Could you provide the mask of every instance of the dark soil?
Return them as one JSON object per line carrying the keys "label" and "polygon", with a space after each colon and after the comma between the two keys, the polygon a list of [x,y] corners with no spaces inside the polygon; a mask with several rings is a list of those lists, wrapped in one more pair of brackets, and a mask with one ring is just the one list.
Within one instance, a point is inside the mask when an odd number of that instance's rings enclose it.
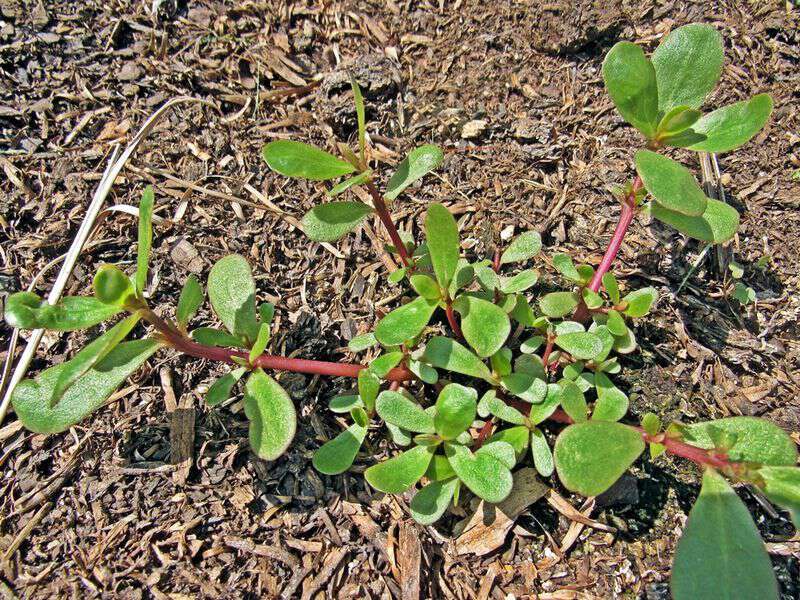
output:
{"label": "dark soil", "polygon": [[[368,100],[368,130],[387,171],[415,144],[434,141],[448,151],[442,169],[396,203],[400,226],[419,235],[420,216],[430,201],[444,202],[457,213],[471,253],[483,257],[505,227],[541,230],[548,252],[567,251],[578,260],[597,264],[619,211],[605,187],[631,177],[632,154],[642,141],[620,120],[603,89],[599,68],[605,52],[620,38],[654,46],[667,30],[695,20],[715,24],[725,39],[727,60],[720,88],[708,101],[710,107],[769,91],[777,107],[769,126],[742,150],[719,158],[728,200],[742,212],[742,228],[730,248],[760,300],[745,309],[726,296],[726,283],[707,261],[676,292],[702,247],[660,227],[639,222],[626,240],[616,272],[629,288],[654,284],[662,294],[656,312],[638,325],[642,352],[627,361],[623,382],[632,393],[632,416],[653,410],[664,419],[692,420],[742,414],[769,417],[800,439],[798,314],[800,279],[800,158],[799,10],[781,2],[424,2],[110,1],[0,0],[0,202],[0,291],[23,290],[45,264],[67,250],[115,144],[125,145],[154,108],[176,95],[204,98],[220,109],[184,104],[172,112],[137,151],[114,187],[107,205],[136,205],[145,183],[155,184],[159,216],[154,245],[154,303],[172,303],[189,272],[205,274],[214,261],[230,251],[247,255],[257,272],[260,298],[276,301],[281,328],[270,349],[307,358],[360,360],[345,351],[346,340],[370,328],[399,298],[369,237],[382,235],[377,223],[337,243],[339,255],[307,240],[289,221],[324,199],[322,186],[278,177],[265,167],[258,150],[268,140],[291,137],[333,148],[334,135],[352,140],[355,122],[345,69],[354,71]],[[617,533],[587,527],[562,556],[557,549],[572,523],[542,500],[523,513],[503,547],[483,557],[457,555],[450,535],[459,516],[448,516],[434,529],[412,525],[403,499],[373,494],[360,475],[371,459],[358,458],[353,474],[324,478],[311,468],[312,451],[341,428],[324,406],[352,382],[294,375],[279,377],[296,400],[301,416],[297,438],[285,457],[268,464],[250,456],[241,401],[210,410],[201,399],[220,367],[162,353],[140,372],[107,407],[68,433],[46,437],[21,431],[12,414],[1,431],[3,469],[0,541],[3,597],[214,598],[300,597],[363,598],[666,598],[675,540],[698,489],[698,471],[677,459],[643,460],[590,515]],[[102,262],[132,262],[136,222],[123,211],[105,214],[67,292],[86,293],[89,273]],[[800,598],[800,542],[786,520],[769,514],[743,489],[768,544],[786,598]],[[194,447],[189,475],[170,463],[170,436],[181,410],[193,419]],[[32,372],[64,359],[87,337],[47,335]],[[465,123],[486,121],[478,138],[461,139]],[[772,258],[763,270],[754,265],[765,254]],[[168,409],[169,378],[177,401]],[[7,328],[0,330],[3,348],[11,336]],[[38,290],[47,292],[54,270]],[[214,319],[206,310],[197,324]]]}

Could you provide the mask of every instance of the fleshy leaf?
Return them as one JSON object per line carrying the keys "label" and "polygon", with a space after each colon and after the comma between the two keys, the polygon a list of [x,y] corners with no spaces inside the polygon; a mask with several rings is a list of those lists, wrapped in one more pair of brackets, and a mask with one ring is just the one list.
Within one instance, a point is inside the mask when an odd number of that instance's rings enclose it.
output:
{"label": "fleshy leaf", "polygon": [[491,436],[486,442],[502,441],[511,445],[514,449],[518,462],[527,450],[529,444],[530,432],[527,426],[515,426],[499,431]]}
{"label": "fleshy leaf", "polygon": [[652,56],[652,61],[656,75],[659,111],[666,113],[675,107],[685,105],[695,109],[700,107],[709,93],[713,90],[721,74],[724,57],[722,42],[719,32],[711,26],[703,24],[690,24],[674,30],[663,40]]}
{"label": "fleshy leaf", "polygon": [[509,317],[500,307],[484,299],[466,295],[461,295],[453,304],[453,308],[461,314],[461,328],[465,339],[480,357],[488,357],[494,354],[502,347],[511,331],[511,326]]}
{"label": "fleshy leaf", "polygon": [[505,499],[512,490],[513,480],[510,470],[500,461],[489,453],[474,454],[467,448],[458,444],[445,444],[445,450],[450,463],[460,480],[477,496],[489,502],[498,503]]}
{"label": "fleshy leaf", "polygon": [[437,301],[427,299],[423,297],[419,297],[393,310],[383,317],[378,323],[375,330],[375,336],[380,343],[386,346],[394,346],[402,344],[414,338],[424,330],[438,305]]}
{"label": "fleshy leaf", "polygon": [[25,379],[18,384],[12,395],[12,401],[16,414],[26,428],[34,432],[46,434],[61,432],[68,429],[102,406],[111,394],[161,346],[159,342],[152,340],[136,340],[119,344],[67,390],[56,405],[51,407],[50,402],[57,382],[69,363],[62,363],[44,370],[34,379]]}
{"label": "fleshy leaf", "polygon": [[663,208],[659,203],[653,202],[650,208],[652,216],[676,229],[689,237],[703,241],[719,244],[732,238],[738,229],[739,221],[739,213],[731,206],[723,202],[708,198],[706,208],[702,216],[692,217]]}
{"label": "fleshy leaf", "polygon": [[414,274],[409,277],[409,282],[412,287],[420,296],[429,300],[437,300],[441,298],[441,290],[438,283],[430,276],[423,274]]}
{"label": "fleshy leaf", "polygon": [[425,221],[425,230],[428,249],[436,277],[442,289],[447,289],[454,276],[459,259],[459,251],[460,253],[458,226],[454,217],[443,205],[434,203],[429,206]]}
{"label": "fleshy leaf", "polygon": [[552,258],[553,265],[563,276],[572,281],[578,282],[582,279],[572,260],[569,255],[562,253],[555,253]]}
{"label": "fleshy leaf", "polygon": [[376,410],[379,416],[385,421],[408,431],[418,433],[435,433],[434,417],[427,412],[418,404],[399,392],[387,390],[380,393],[376,402]]}
{"label": "fleshy leaf", "polygon": [[206,395],[206,401],[209,406],[216,406],[230,398],[233,387],[241,378],[247,370],[245,367],[239,367],[224,375],[215,381],[209,388]]}
{"label": "fleshy leaf", "polygon": [[530,445],[535,468],[539,474],[545,477],[551,476],[554,470],[554,464],[552,451],[543,433],[537,428],[531,429],[531,436]]}
{"label": "fleshy leaf", "polygon": [[290,177],[297,177],[315,180],[327,180],[351,173],[356,170],[354,166],[318,148],[304,143],[288,140],[277,140],[264,145],[262,152],[264,158],[271,169],[283,175]]}
{"label": "fleshy leaf", "polygon": [[536,231],[529,231],[521,234],[515,238],[501,256],[501,264],[517,263],[526,261],[535,256],[540,252],[542,246],[541,235]]}
{"label": "fleshy leaf", "polygon": [[716,446],[715,440],[724,436],[734,441],[726,450],[731,460],[750,462],[773,466],[793,466],[797,459],[797,449],[791,438],[778,426],[764,419],[744,417],[733,417],[687,425],[684,430],[685,441],[693,445],[709,450]]}
{"label": "fleshy leaf", "polygon": [[625,120],[638,129],[648,138],[654,137],[659,116],[658,105],[658,91],[656,81],[656,73],[652,63],[645,55],[641,47],[629,42],[619,42],[609,51],[604,60],[602,68],[603,78],[607,89],[616,107]]}
{"label": "fleshy leaf", "polygon": [[399,494],[404,492],[418,481],[425,473],[430,463],[435,449],[427,446],[417,446],[411,449],[385,461],[369,467],[364,473],[364,477],[371,486],[380,491],[387,493]]}
{"label": "fleshy leaf", "polygon": [[190,335],[194,340],[203,345],[219,347],[246,348],[246,344],[238,337],[217,329],[205,327],[201,327],[192,331]]}
{"label": "fleshy leaf", "polygon": [[531,423],[538,424],[548,419],[556,410],[561,403],[562,393],[561,385],[552,383],[547,385],[547,389],[545,397],[543,401],[537,404],[532,404],[530,410],[528,417]]}
{"label": "fleshy leaf", "polygon": [[245,385],[244,403],[245,413],[250,422],[249,435],[251,449],[260,458],[266,460],[275,460],[285,452],[294,437],[296,429],[296,413],[294,405],[285,390],[271,377],[265,374],[261,369],[256,369],[250,376]]}
{"label": "fleshy leaf", "polygon": [[778,599],[778,589],[770,560],[758,531],[746,507],[723,477],[712,469],[707,469],[704,474],[701,492],[691,512],[676,550],[671,581],[671,591],[675,600],[708,600],[741,598]]}
{"label": "fleshy leaf", "polygon": [[618,421],[627,413],[629,402],[627,395],[616,387],[610,379],[603,372],[595,372],[595,384],[597,391],[598,399],[594,407],[592,414],[592,419],[608,421]]}
{"label": "fleshy leaf", "polygon": [[800,529],[800,468],[794,467],[769,467],[761,467],[758,472],[764,482],[763,491],[770,500],[789,511],[793,522],[796,528]]}
{"label": "fleshy leaf", "polygon": [[708,200],[705,194],[691,172],[681,164],[660,154],[647,150],[639,150],[635,156],[636,170],[648,191],[663,208],[680,214],[697,217],[702,215],[706,209]]}
{"label": "fleshy leaf", "polygon": [[305,214],[302,220],[303,227],[306,234],[311,240],[319,242],[328,242],[337,240],[352,230],[362,222],[367,215],[374,211],[371,207],[361,202],[353,201],[336,201],[318,205]]}
{"label": "fleshy leaf", "polygon": [[536,284],[539,278],[539,274],[537,270],[525,270],[509,278],[504,278],[500,280],[501,282],[500,287],[502,292],[508,294],[523,292]]}
{"label": "fleshy leaf", "polygon": [[354,408],[359,407],[363,407],[364,405],[359,395],[353,394],[344,394],[333,397],[329,402],[329,409],[335,413],[348,413]]}
{"label": "fleshy leaf", "polygon": [[204,299],[204,295],[202,287],[195,275],[190,275],[185,282],[180,294],[178,304],[176,310],[176,318],[179,324],[185,328],[202,304]]}
{"label": "fleshy leaf", "polygon": [[454,439],[469,428],[475,418],[477,409],[477,391],[459,384],[452,383],[445,386],[439,394],[436,403],[436,410],[434,418],[435,431],[444,439]]}
{"label": "fleshy leaf", "polygon": [[313,455],[312,462],[315,469],[323,474],[334,475],[347,471],[351,466],[362,444],[367,432],[367,427],[357,423],[353,423],[346,429],[318,449]]}
{"label": "fleshy leaf", "polygon": [[154,201],[154,194],[152,186],[147,186],[142,196],[139,206],[138,235],[137,262],[137,268],[135,280],[135,287],[137,295],[141,296],[146,286],[149,260],[152,244],[152,217]]}
{"label": "fleshy leaf", "polygon": [[258,332],[259,326],[256,316],[255,295],[255,284],[249,263],[242,255],[231,254],[217,261],[211,269],[208,280],[208,293],[211,304],[215,312],[230,333],[236,336],[241,336],[251,341],[255,340]]}
{"label": "fleshy leaf", "polygon": [[440,336],[428,340],[423,356],[425,360],[435,367],[487,380],[492,382],[492,374],[486,365],[471,351],[454,340]]}
{"label": "fleshy leaf", "polygon": [[380,378],[384,378],[388,373],[400,363],[404,356],[402,351],[397,350],[397,351],[388,352],[384,353],[372,360],[369,366],[368,370]]}
{"label": "fleshy leaf", "polygon": [[136,293],[130,279],[117,267],[113,265],[106,264],[101,266],[97,271],[93,280],[93,290],[97,299],[104,303],[112,305],[123,306],[130,297]]}
{"label": "fleshy leaf", "polygon": [[438,167],[443,160],[443,151],[435,145],[424,145],[411,151],[408,155],[400,164],[388,183],[385,198],[393,200],[410,185]]}
{"label": "fleshy leaf", "polygon": [[415,521],[423,525],[429,525],[434,523],[444,514],[453,498],[454,492],[459,483],[458,478],[452,478],[446,481],[434,481],[423,488],[412,499],[410,505],[411,514]]}
{"label": "fleshy leaf", "polygon": [[554,318],[560,318],[572,312],[578,306],[579,300],[578,295],[573,292],[553,292],[547,294],[540,298],[539,302],[540,308],[546,316]]}
{"label": "fleshy leaf", "polygon": [[359,352],[376,345],[378,343],[374,333],[370,332],[352,338],[348,343],[348,349],[352,352]]}
{"label": "fleshy leaf", "polygon": [[515,408],[508,405],[502,399],[498,398],[494,390],[489,390],[482,396],[478,408],[478,412],[483,419],[490,414],[502,420],[513,424],[520,425],[526,423],[526,417]]}
{"label": "fleshy leaf", "polygon": [[327,196],[332,198],[337,196],[354,186],[362,185],[372,177],[372,170],[367,170],[347,179],[334,186],[329,190],[327,192]]}
{"label": "fleshy leaf", "polygon": [[60,373],[53,390],[53,394],[49,401],[51,406],[55,405],[62,397],[66,391],[108,355],[116,346],[120,344],[140,320],[140,314],[134,313],[88,344],[82,349],[70,360],[64,363],[64,368]]}
{"label": "fleshy leaf", "polygon": [[358,139],[360,155],[362,162],[365,162],[366,128],[365,108],[364,104],[363,95],[359,86],[355,78],[351,72],[350,77],[350,82],[354,97],[354,102],[357,116],[358,134]]}
{"label": "fleshy leaf", "polygon": [[4,318],[11,327],[26,329],[35,329],[40,328],[58,331],[70,331],[89,328],[116,315],[122,308],[116,305],[103,303],[95,297],[87,296],[69,296],[62,298],[56,305],[50,305],[36,294],[29,292],[19,292],[9,296],[6,301]]}
{"label": "fleshy leaf", "polygon": [[270,323],[264,323],[262,322],[259,327],[257,335],[249,352],[248,360],[252,365],[258,357],[263,354],[270,339]]}
{"label": "fleshy leaf", "polygon": [[358,375],[358,385],[359,397],[369,412],[374,410],[376,399],[378,395],[380,387],[380,378],[368,368],[360,371]]}
{"label": "fleshy leaf", "polygon": [[500,378],[504,388],[512,394],[519,397],[529,403],[537,404],[545,400],[547,390],[547,385],[544,379],[531,374],[521,372],[517,372]]}
{"label": "fleshy leaf", "polygon": [[701,111],[685,106],[678,106],[669,111],[660,121],[657,130],[658,137],[672,136],[685,130],[692,126],[702,115]]}
{"label": "fleshy leaf", "polygon": [[[624,311],[625,315],[629,317],[636,318],[644,316],[648,314],[652,306],[658,297],[658,293],[656,289],[652,287],[646,287],[631,292],[625,296],[622,300],[627,306]],[[614,335],[620,335],[613,331]]]}
{"label": "fleshy leaf", "polygon": [[618,304],[620,300],[620,295],[619,286],[616,277],[612,273],[608,272],[603,275],[602,284],[613,304]]}
{"label": "fleshy leaf", "polygon": [[606,326],[611,334],[617,336],[621,336],[626,335],[627,327],[623,318],[617,310],[610,309],[607,314]]}
{"label": "fleshy leaf", "polygon": [[559,347],[567,352],[577,359],[584,360],[591,360],[597,357],[603,351],[603,343],[598,336],[590,332],[574,332],[558,335],[555,339],[555,344]]}
{"label": "fleshy leaf", "polygon": [[488,441],[473,453],[477,456],[487,454],[494,457],[510,470],[516,465],[516,456],[514,448],[511,444],[503,441],[493,440],[495,441]]}
{"label": "fleshy leaf", "polygon": [[554,452],[555,462],[559,477],[566,488],[586,496],[595,496],[606,490],[623,474],[645,449],[645,443],[637,430],[619,423],[593,420],[574,424],[563,430],[556,440]]}
{"label": "fleshy leaf", "polygon": [[764,127],[772,111],[773,103],[769,94],[760,94],[747,101],[738,102],[721,108],[705,115],[689,129],[682,133],[663,140],[665,144],[686,147],[694,151],[721,153],[735,149],[746,143]]}
{"label": "fleshy leaf", "polygon": [[565,412],[576,422],[587,421],[587,405],[584,394],[574,381],[562,380],[560,384],[562,388],[562,392],[561,405]]}

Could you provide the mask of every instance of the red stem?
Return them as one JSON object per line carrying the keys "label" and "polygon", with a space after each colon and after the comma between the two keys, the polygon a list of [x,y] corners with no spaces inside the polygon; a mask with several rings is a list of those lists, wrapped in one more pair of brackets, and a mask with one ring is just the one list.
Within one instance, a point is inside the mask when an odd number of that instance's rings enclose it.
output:
{"label": "red stem", "polygon": [[454,312],[451,301],[448,298],[446,301],[446,313],[448,322],[455,336],[463,340],[463,334],[460,327]]}
{"label": "red stem", "polygon": [[409,267],[412,261],[404,244],[393,222],[382,196],[372,181],[368,180],[366,186],[372,197],[374,206],[378,215],[390,237],[402,262],[405,267]]}

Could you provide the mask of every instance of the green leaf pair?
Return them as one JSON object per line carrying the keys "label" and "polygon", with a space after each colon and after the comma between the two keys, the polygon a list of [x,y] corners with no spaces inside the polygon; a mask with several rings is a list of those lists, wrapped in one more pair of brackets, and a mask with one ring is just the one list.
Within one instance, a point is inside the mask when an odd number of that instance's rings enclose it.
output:
{"label": "green leaf pair", "polygon": [[603,76],[607,90],[623,118],[650,139],[665,145],[677,146],[705,152],[724,152],[737,148],[748,141],[764,126],[772,110],[772,101],[768,95],[760,94],[748,101],[733,104],[704,115],[698,110],[717,83],[721,73],[724,56],[721,37],[713,27],[701,24],[691,24],[676,29],[663,39],[650,60],[646,57],[640,46],[627,42],[619,42],[608,53],[603,64]]}

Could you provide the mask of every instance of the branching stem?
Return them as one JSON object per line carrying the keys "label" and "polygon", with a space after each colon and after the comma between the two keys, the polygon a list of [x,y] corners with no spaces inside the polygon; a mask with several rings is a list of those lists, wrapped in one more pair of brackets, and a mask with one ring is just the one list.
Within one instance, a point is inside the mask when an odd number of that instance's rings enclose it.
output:
{"label": "branching stem", "polygon": [[413,262],[394,224],[390,214],[382,196],[372,181],[368,180],[365,185],[372,197],[374,207],[390,238],[404,266],[409,267]]}

